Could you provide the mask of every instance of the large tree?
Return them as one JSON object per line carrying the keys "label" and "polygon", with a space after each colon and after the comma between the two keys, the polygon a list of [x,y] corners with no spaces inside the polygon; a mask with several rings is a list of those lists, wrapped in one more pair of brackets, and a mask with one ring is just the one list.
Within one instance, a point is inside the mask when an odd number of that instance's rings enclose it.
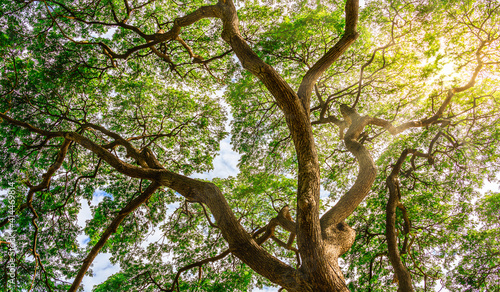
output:
{"label": "large tree", "polygon": [[[247,291],[256,286],[271,285],[290,291],[430,291],[439,284],[455,291],[495,291],[500,288],[500,194],[478,191],[487,180],[494,182],[500,167],[500,92],[500,3],[491,0],[441,1],[413,0],[367,0],[360,9],[358,0],[266,2],[134,0],[0,0],[1,80],[0,133],[2,189],[14,182],[15,200],[3,200],[0,216],[2,230],[13,228],[18,252],[11,258],[7,252],[13,242],[1,242],[2,287],[8,287],[8,263],[16,263],[15,288],[19,291],[77,291],[99,252],[108,251],[122,270],[97,287],[95,291]],[[211,170],[221,142],[230,133],[234,150],[241,154],[238,176],[209,180],[193,179],[193,174]],[[83,228],[76,223],[80,207],[95,196],[98,190],[106,192],[104,200],[92,209],[93,218]],[[83,232],[91,238],[87,246],[80,248],[76,238]],[[147,237],[155,230],[164,236],[157,241]],[[11,204],[15,204],[15,217],[8,217]],[[230,117],[231,133],[225,132]]]}

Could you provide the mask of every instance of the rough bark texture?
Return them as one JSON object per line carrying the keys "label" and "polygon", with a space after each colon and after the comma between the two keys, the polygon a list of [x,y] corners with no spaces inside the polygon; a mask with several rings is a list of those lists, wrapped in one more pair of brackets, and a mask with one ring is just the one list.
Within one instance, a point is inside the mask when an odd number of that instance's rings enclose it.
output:
{"label": "rough bark texture", "polygon": [[[93,154],[116,171],[126,176],[150,181],[150,185],[137,198],[133,199],[117,214],[83,262],[69,291],[79,290],[81,282],[96,256],[126,217],[140,206],[162,185],[176,191],[189,202],[201,203],[211,226],[219,228],[229,248],[218,256],[198,262],[180,269],[169,291],[173,291],[181,273],[193,267],[200,267],[205,263],[218,260],[231,253],[259,274],[288,291],[348,291],[337,259],[350,249],[355,239],[355,232],[345,221],[369,193],[377,173],[375,164],[369,151],[363,144],[362,133],[368,125],[378,126],[395,135],[408,129],[447,122],[440,120],[456,94],[473,87],[477,77],[487,62],[483,63],[483,49],[490,40],[481,40],[476,52],[477,64],[468,83],[460,87],[451,87],[441,104],[427,117],[395,126],[389,121],[359,114],[355,109],[360,97],[363,82],[363,69],[371,64],[376,52],[394,45],[394,35],[388,44],[375,50],[370,60],[361,69],[356,98],[352,107],[345,105],[340,106],[341,117],[332,116],[330,100],[321,98],[317,82],[329,67],[354,43],[358,36],[357,30],[359,5],[358,0],[347,0],[345,7],[345,29],[340,39],[317,60],[304,75],[297,90],[293,89],[278,72],[258,56],[240,33],[238,16],[233,0],[221,0],[214,5],[200,7],[192,12],[169,23],[170,29],[150,34],[127,22],[134,10],[124,0],[126,15],[121,21],[113,10],[114,22],[105,24],[134,32],[143,42],[117,53],[102,42],[90,42],[74,40],[59,27],[61,33],[67,41],[80,45],[98,47],[115,67],[117,59],[127,59],[142,50],[151,50],[152,54],[175,67],[169,55],[155,46],[176,42],[188,53],[193,63],[204,64],[233,52],[246,70],[259,79],[273,97],[283,114],[295,148],[298,163],[297,218],[291,218],[288,206],[281,209],[276,217],[254,233],[245,230],[236,217],[221,190],[211,183],[197,180],[165,169],[148,145],[138,150],[130,140],[100,125],[68,120],[78,126],[79,131],[53,131],[39,128],[23,120],[13,118],[6,113],[0,113],[0,120],[28,130],[34,135],[43,136],[45,141],[63,140],[53,161],[38,184],[27,183],[29,190],[25,201],[18,210],[29,208],[33,214],[32,225],[36,228],[34,244],[32,250],[36,258],[37,215],[31,203],[38,192],[49,189],[52,177],[62,166],[71,147],[80,147]],[[336,204],[320,218],[319,214],[320,198],[320,169],[312,125],[331,123],[339,127],[339,135],[346,148],[358,162],[358,173],[355,182]],[[432,148],[441,134],[446,137],[441,131],[431,142],[428,155],[411,149],[404,150],[386,181],[390,193],[386,210],[386,235],[388,246],[387,252],[377,254],[370,262],[370,280],[374,258],[388,255],[398,281],[400,292],[413,291],[411,276],[400,257],[402,253],[408,252],[408,236],[404,241],[400,251],[396,229],[396,209],[400,208],[403,212],[405,234],[409,234],[411,223],[400,198],[398,175],[408,154],[425,158],[432,162]],[[215,18],[222,22],[222,38],[230,47],[225,53],[207,60],[195,54],[189,43],[181,38],[182,30],[205,18]],[[261,245],[271,238],[280,246],[296,253],[298,265],[293,267],[283,262],[266,251]],[[68,15],[54,15],[46,2],[41,3],[46,6],[48,15],[57,26],[57,18],[88,24],[93,23],[61,3],[62,11]],[[278,226],[290,233],[288,242],[282,242],[274,233]],[[97,132],[112,142],[101,145],[102,140],[90,138],[89,131]],[[117,146],[125,147],[127,161],[111,150]],[[311,109],[311,98],[314,89],[320,104]],[[316,121],[310,122],[313,111],[321,111]],[[212,224],[204,206],[209,209],[216,222]],[[0,221],[0,228],[9,222],[8,218]],[[298,249],[292,245],[296,239]]]}
{"label": "rough bark texture", "polygon": [[[311,91],[316,81],[327,68],[353,43],[357,36],[356,30],[358,9],[358,1],[348,1],[346,5],[346,17],[347,23],[346,32],[339,42],[322,57],[306,74],[297,94],[291,88],[273,68],[262,61],[251,49],[239,33],[237,14],[232,1],[225,1],[226,3],[219,2],[223,24],[222,38],[230,44],[240,61],[243,67],[259,78],[274,97],[284,113],[286,121],[292,137],[298,158],[298,171],[297,242],[302,262],[300,270],[308,283],[312,285],[314,291],[343,291],[347,289],[337,265],[338,251],[336,246],[343,246],[349,244],[334,242],[336,237],[328,235],[334,227],[323,233],[319,219],[319,207],[320,177],[318,159],[309,114],[309,107]],[[329,253],[323,240],[323,235],[327,235]]]}
{"label": "rough bark texture", "polygon": [[[176,41],[184,47],[194,62],[204,62],[180,36],[181,30],[205,18],[219,18],[222,22],[222,38],[236,55],[244,68],[258,78],[272,95],[283,113],[297,154],[298,164],[297,216],[294,222],[286,206],[264,227],[253,234],[244,229],[234,214],[223,194],[214,184],[193,179],[170,171],[164,168],[149,148],[137,149],[126,139],[102,126],[91,124],[82,125],[82,132],[57,131],[53,132],[35,127],[26,122],[13,119],[6,114],[0,112],[0,117],[7,122],[43,136],[48,140],[59,137],[64,139],[59,155],[41,184],[35,187],[26,200],[29,205],[35,192],[48,188],[50,177],[61,165],[70,144],[78,145],[94,153],[117,171],[127,176],[151,181],[150,186],[137,198],[120,211],[84,261],[70,291],[76,291],[96,255],[126,216],[132,212],[144,202],[161,186],[173,189],[191,202],[196,202],[208,207],[229,246],[228,251],[207,261],[217,260],[230,252],[258,273],[289,291],[348,291],[338,261],[339,257],[350,249],[354,241],[355,231],[344,222],[369,193],[376,176],[376,168],[370,153],[360,140],[361,134],[368,124],[384,127],[393,135],[413,127],[421,127],[437,122],[455,94],[472,87],[482,65],[479,54],[484,42],[478,50],[478,65],[469,83],[462,87],[449,89],[447,97],[434,115],[419,121],[408,122],[396,127],[384,120],[360,115],[355,109],[343,104],[340,108],[343,119],[325,115],[327,104],[321,100],[321,115],[317,121],[311,122],[310,113],[311,95],[318,79],[354,42],[358,36],[357,28],[359,4],[357,0],[347,0],[345,8],[346,26],[342,36],[305,74],[296,92],[273,67],[265,63],[250,47],[240,33],[237,12],[232,0],[221,0],[215,5],[201,7],[189,14],[174,20],[170,30],[147,35],[138,28],[126,23],[131,11],[127,10],[129,15],[122,21],[115,17],[116,25],[132,31],[145,40],[145,43],[128,49],[122,53],[113,52],[106,44],[80,42],[68,39],[78,44],[100,46],[115,66],[114,59],[126,59],[139,50],[150,48],[155,55],[171,63],[170,57],[156,49],[155,45],[168,41]],[[359,169],[355,183],[340,199],[336,205],[319,218],[320,190],[320,169],[312,125],[332,123],[338,126],[347,150],[357,159]],[[395,211],[399,203],[397,175],[408,152],[404,152],[387,181],[390,196],[387,208],[387,237],[389,248],[389,257],[399,279],[400,291],[413,291],[409,272],[401,262],[395,230]],[[260,245],[270,238],[283,247],[296,252],[300,264],[298,268],[291,267],[270,254]],[[96,130],[114,141],[102,146],[81,133],[87,129]],[[138,165],[128,164],[109,150],[118,145],[124,146],[128,157],[134,158]],[[273,235],[277,225],[290,232],[290,241],[286,244]],[[72,15],[73,20],[86,23],[84,19]],[[192,267],[188,266],[178,271],[177,280],[181,272]],[[296,237],[298,249],[291,247]]]}
{"label": "rough bark texture", "polygon": [[395,274],[398,280],[398,292],[410,292],[414,291],[412,285],[411,276],[408,270],[401,260],[400,255],[396,230],[396,209],[400,199],[398,176],[403,163],[408,155],[409,151],[405,150],[400,157],[386,181],[389,189],[389,198],[386,210],[386,235],[388,247],[388,255],[395,272]]}
{"label": "rough bark texture", "polygon": [[[122,21],[116,20],[122,27],[133,30],[147,41],[146,44],[128,49],[125,53],[116,53],[102,43],[97,43],[111,59],[125,59],[133,53],[147,47],[154,48],[155,44],[169,40],[176,40],[183,43],[179,36],[182,27],[188,26],[203,18],[212,17],[221,18],[223,25],[222,38],[228,43],[236,54],[244,68],[259,78],[274,97],[283,112],[294,143],[298,158],[298,202],[296,223],[289,216],[287,208],[281,211],[279,216],[269,223],[263,235],[257,239],[246,231],[239,223],[220,190],[214,184],[198,181],[164,169],[149,149],[136,150],[129,141],[100,126],[89,124],[84,126],[101,132],[114,140],[113,145],[123,145],[127,151],[127,155],[135,159],[140,166],[135,166],[122,161],[108,150],[112,145],[99,145],[83,135],[73,132],[52,132],[37,128],[27,123],[15,120],[4,114],[0,114],[2,118],[11,123],[23,127],[48,138],[63,137],[66,141],[75,143],[93,152],[118,171],[128,176],[149,180],[153,182],[144,194],[120,212],[88,256],[81,267],[80,272],[71,289],[75,290],[95,257],[107,240],[127,215],[136,208],[160,186],[166,186],[178,192],[188,200],[202,203],[210,209],[223,236],[229,245],[229,251],[240,259],[258,273],[289,291],[347,291],[342,274],[337,262],[339,256],[349,249],[354,239],[354,231],[348,226],[343,221],[354,209],[366,194],[365,187],[371,185],[370,178],[363,184],[363,188],[347,194],[350,206],[343,204],[338,206],[331,220],[319,220],[320,175],[318,158],[309,115],[310,95],[316,81],[322,74],[357,39],[358,0],[348,0],[346,6],[346,29],[342,38],[321,58],[311,68],[305,75],[297,94],[273,68],[261,60],[252,50],[240,34],[238,27],[238,19],[235,7],[232,1],[219,1],[216,5],[201,7],[192,13],[174,21],[174,25],[168,32],[148,35]],[[259,245],[266,240],[273,237],[274,228],[278,225],[291,232],[291,242],[296,236],[301,263],[300,269],[292,268],[271,255]],[[373,162],[364,148],[356,141],[365,123],[355,123],[349,130],[345,140],[348,148],[362,163],[360,168]],[[361,177],[357,180],[367,180],[360,171]],[[291,243],[284,244],[290,248]]]}

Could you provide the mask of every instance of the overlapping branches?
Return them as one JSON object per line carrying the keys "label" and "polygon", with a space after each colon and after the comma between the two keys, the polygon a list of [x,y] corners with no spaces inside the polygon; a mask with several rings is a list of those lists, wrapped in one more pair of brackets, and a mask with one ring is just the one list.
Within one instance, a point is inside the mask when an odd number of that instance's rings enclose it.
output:
{"label": "overlapping branches", "polygon": [[97,254],[107,240],[127,215],[139,206],[151,196],[152,192],[162,185],[170,187],[192,201],[202,202],[208,206],[215,218],[225,238],[228,242],[232,253],[236,255],[245,262],[252,266],[262,265],[262,269],[256,268],[256,270],[284,286],[296,285],[297,277],[288,278],[283,275],[271,273],[272,268],[285,270],[289,274],[297,271],[273,257],[261,247],[252,238],[243,228],[235,217],[220,190],[212,184],[199,181],[165,170],[156,158],[152,151],[145,147],[140,153],[128,141],[117,134],[97,125],[90,125],[94,128],[116,139],[117,143],[126,147],[131,157],[144,160],[140,167],[132,165],[123,161],[103,147],[78,133],[63,131],[53,132],[41,129],[22,121],[15,120],[0,112],[0,118],[14,125],[22,127],[32,132],[51,139],[58,137],[64,138],[67,143],[73,142],[91,151],[118,171],[128,176],[152,181],[151,186],[139,197],[130,202],[118,215],[108,227],[98,243],[92,250],[84,262],[72,287],[72,291],[76,291],[86,271]]}

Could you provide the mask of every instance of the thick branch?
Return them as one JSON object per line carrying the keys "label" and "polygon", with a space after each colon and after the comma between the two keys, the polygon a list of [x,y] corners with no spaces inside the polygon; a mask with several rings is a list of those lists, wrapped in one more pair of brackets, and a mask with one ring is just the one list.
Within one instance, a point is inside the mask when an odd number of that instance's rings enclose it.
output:
{"label": "thick branch", "polygon": [[310,100],[313,87],[319,77],[343,54],[358,37],[357,28],[359,4],[359,0],[347,0],[345,8],[346,26],[344,34],[338,42],[322,57],[310,68],[302,80],[302,81],[298,90],[298,95],[302,102],[307,112],[309,112]]}
{"label": "thick branch", "polygon": [[[188,26],[202,19],[207,18],[217,17],[219,13],[218,13],[216,4],[211,6],[205,6],[201,7],[189,14],[174,20],[174,24],[170,30],[164,33],[148,34],[143,33],[140,29],[132,25],[126,24],[126,21],[119,21],[117,18],[115,24],[89,21],[73,16],[67,18],[73,19],[88,24],[93,24],[97,23],[102,25],[113,26],[118,26],[133,31],[141,37],[145,39],[146,43],[128,49],[123,53],[116,53],[107,45],[102,42],[97,42],[77,41],[67,36],[56,21],[56,24],[67,39],[78,44],[87,45],[98,45],[102,47],[105,54],[112,59],[126,59],[136,52],[143,49],[150,48],[160,43],[170,40],[174,40],[178,37],[182,27]],[[49,8],[47,8],[50,15],[55,22],[56,20],[52,15]],[[69,11],[71,9],[64,8]]]}
{"label": "thick branch", "polygon": [[411,276],[408,270],[402,262],[400,256],[397,240],[396,227],[396,209],[400,201],[399,200],[400,195],[399,188],[398,175],[405,160],[408,154],[414,152],[414,150],[408,149],[404,150],[386,181],[389,189],[389,200],[386,209],[386,235],[388,247],[389,258],[394,269],[399,282],[398,292],[409,292],[414,291],[412,285]]}
{"label": "thick branch", "polygon": [[282,227],[289,232],[294,233],[296,233],[296,224],[292,219],[289,213],[289,206],[284,206],[276,218],[278,220],[278,224]]}
{"label": "thick branch", "polygon": [[88,123],[83,125],[84,128],[89,127],[95,129],[112,138],[115,139],[116,143],[125,147],[127,151],[127,155],[137,160],[137,162],[142,166],[147,168],[147,164],[139,151],[127,140],[123,138],[119,135],[101,126],[90,123]]}
{"label": "thick branch", "polygon": [[[402,262],[400,256],[397,239],[396,226],[396,208],[400,208],[402,210],[405,223],[404,228],[405,234],[408,234],[411,227],[409,218],[405,208],[400,201],[401,194],[400,193],[398,176],[404,162],[408,154],[413,154],[413,157],[423,157],[430,158],[432,154],[427,154],[411,149],[407,149],[402,152],[400,157],[394,166],[392,171],[386,181],[389,191],[389,198],[386,209],[386,235],[388,246],[389,258],[399,281],[399,292],[413,291],[410,273]],[[407,244],[407,238],[405,238],[402,253],[409,252],[409,247]],[[439,138],[439,134],[435,137]],[[434,139],[431,144],[435,142]]]}
{"label": "thick branch", "polygon": [[125,163],[100,146],[80,134],[73,132],[52,132],[43,130],[24,122],[15,120],[0,112],[0,117],[12,124],[23,127],[33,132],[48,137],[63,137],[69,141],[74,141],[85,148],[95,153],[118,171],[128,176],[156,181],[160,185],[166,186],[176,191],[191,201],[198,201],[208,206],[214,217],[225,239],[229,244],[231,252],[257,272],[274,282],[285,287],[298,287],[303,285],[297,271],[271,255],[255,242],[239,223],[222,193],[214,184],[203,182],[163,169],[150,150],[146,148],[142,152],[147,163],[154,168],[141,168]]}
{"label": "thick branch", "polygon": [[13,119],[2,113],[0,113],[0,118],[1,118],[10,123],[27,129],[32,132],[42,135],[49,138],[61,137],[69,141],[73,141],[96,154],[114,168],[121,173],[131,177],[152,180],[158,179],[161,174],[161,170],[137,167],[124,162],[118,158],[101,146],[95,143],[81,134],[74,132],[59,131],[55,132],[47,131],[33,126],[25,122]]}
{"label": "thick branch", "polygon": [[302,285],[300,277],[296,270],[277,259],[258,245],[267,238],[262,237],[255,240],[249,235],[239,223],[237,219],[222,193],[214,184],[198,181],[181,175],[171,174],[169,181],[162,181],[162,183],[178,192],[189,200],[201,202],[208,206],[214,217],[223,236],[228,243],[231,252],[254,270],[263,276],[280,285],[288,287],[298,287]]}
{"label": "thick branch", "polygon": [[253,51],[240,34],[239,27],[239,22],[235,6],[231,0],[221,1],[217,4],[220,8],[223,27],[222,37],[232,48],[244,68],[261,80],[269,91],[276,99],[279,106],[285,113],[285,115],[290,114],[294,111],[297,111],[297,106],[301,107],[297,96],[294,91],[282,77],[278,74],[274,68],[267,64]]}
{"label": "thick branch", "polygon": [[260,79],[276,100],[277,104],[283,112],[292,137],[298,158],[298,182],[297,241],[303,261],[304,270],[315,271],[309,275],[309,282],[323,283],[331,288],[339,280],[332,273],[322,240],[321,230],[319,226],[319,198],[320,186],[319,165],[310,120],[308,114],[297,95],[280,75],[270,66],[261,60],[240,35],[238,27],[238,19],[235,7],[231,0],[218,2],[221,7],[223,24],[222,38],[231,46],[244,68]]}
{"label": "thick branch", "polygon": [[321,227],[324,231],[328,226],[344,221],[353,212],[366,196],[371,188],[376,176],[376,168],[370,153],[361,143],[357,141],[364,128],[368,123],[370,119],[366,117],[362,117],[352,109],[345,105],[342,105],[341,110],[347,121],[351,120],[351,124],[344,138],[345,145],[350,152],[354,155],[358,162],[359,170],[357,178],[354,184],[347,193],[342,196],[335,206],[325,213],[321,219]]}

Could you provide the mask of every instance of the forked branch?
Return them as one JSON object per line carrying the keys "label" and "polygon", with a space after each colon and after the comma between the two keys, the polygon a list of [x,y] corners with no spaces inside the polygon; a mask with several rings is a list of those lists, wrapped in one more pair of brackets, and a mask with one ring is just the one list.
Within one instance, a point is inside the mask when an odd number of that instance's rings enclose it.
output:
{"label": "forked branch", "polygon": [[310,100],[313,88],[317,80],[351,45],[357,39],[358,35],[357,28],[359,8],[359,0],[347,0],[345,7],[345,11],[346,25],[344,33],[340,40],[323,56],[310,68],[303,78],[298,91],[298,95],[302,102],[307,112],[309,112]]}
{"label": "forked branch", "polygon": [[[398,175],[407,156],[410,154],[421,157],[430,157],[430,154],[422,153],[414,149],[405,149],[394,166],[386,181],[389,191],[389,198],[386,209],[386,235],[388,246],[388,253],[390,261],[395,271],[398,280],[399,286],[398,292],[409,292],[414,291],[412,284],[411,276],[408,270],[401,260],[397,239],[396,226],[396,208],[399,207],[405,212],[405,210],[400,201],[401,194],[400,193]],[[407,214],[405,214],[405,234],[409,232],[410,224]],[[407,252],[406,247],[407,240],[406,239],[402,252]]]}
{"label": "forked branch", "polygon": [[[94,153],[119,172],[128,176],[153,181],[152,186],[166,186],[176,191],[190,201],[198,201],[206,205],[210,210],[225,239],[228,243],[232,253],[261,275],[282,286],[289,287],[301,287],[303,280],[295,269],[284,263],[264,250],[239,223],[223,194],[214,184],[196,180],[164,169],[151,151],[147,148],[143,149],[141,153],[150,168],[144,168],[131,165],[122,161],[107,150],[79,133],[62,131],[54,132],[43,130],[24,122],[13,119],[0,112],[0,118],[14,125],[25,128],[32,132],[50,138],[61,137],[69,141],[73,141]],[[105,241],[100,243],[101,247],[97,246],[83,266],[79,274],[80,283],[91,262],[100,248],[104,245]],[[114,226],[122,221],[124,213],[120,213],[114,224],[107,229],[105,236],[110,237]],[[78,287],[78,282],[73,288]]]}

